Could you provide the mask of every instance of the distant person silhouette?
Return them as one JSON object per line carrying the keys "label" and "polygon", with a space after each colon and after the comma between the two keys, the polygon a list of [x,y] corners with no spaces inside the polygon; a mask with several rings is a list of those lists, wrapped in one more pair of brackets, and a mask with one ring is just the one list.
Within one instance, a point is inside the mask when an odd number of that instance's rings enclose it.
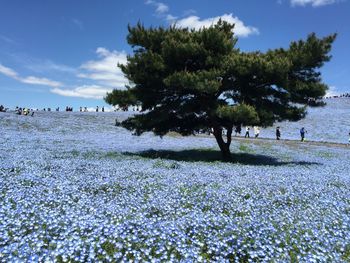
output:
{"label": "distant person silhouette", "polygon": [[276,129],[276,139],[279,140],[280,140],[281,134],[280,128],[279,125]]}
{"label": "distant person silhouette", "polygon": [[307,133],[307,132],[303,126],[300,130],[301,141],[303,141],[301,142],[305,141],[305,133]]}
{"label": "distant person silhouette", "polygon": [[250,129],[251,128],[247,127],[246,128],[245,138],[248,138],[246,137],[250,138],[250,133],[249,135]]}
{"label": "distant person silhouette", "polygon": [[260,128],[258,126],[254,126],[254,134],[256,139],[259,135],[260,133]]}

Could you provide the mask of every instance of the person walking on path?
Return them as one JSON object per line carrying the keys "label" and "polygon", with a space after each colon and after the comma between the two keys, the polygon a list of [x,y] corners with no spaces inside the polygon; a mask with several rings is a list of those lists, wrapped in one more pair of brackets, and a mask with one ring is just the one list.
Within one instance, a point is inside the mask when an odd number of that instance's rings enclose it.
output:
{"label": "person walking on path", "polygon": [[281,134],[279,125],[276,129],[276,139],[279,140],[280,140]]}
{"label": "person walking on path", "polygon": [[250,134],[249,133],[250,129],[247,125],[246,129],[245,138],[248,138],[246,137],[250,138]]}
{"label": "person walking on path", "polygon": [[260,133],[260,128],[258,126],[254,126],[254,134],[256,139],[259,135]]}
{"label": "person walking on path", "polygon": [[307,133],[307,132],[303,126],[300,130],[301,141],[303,141],[301,142],[305,141],[305,133]]}

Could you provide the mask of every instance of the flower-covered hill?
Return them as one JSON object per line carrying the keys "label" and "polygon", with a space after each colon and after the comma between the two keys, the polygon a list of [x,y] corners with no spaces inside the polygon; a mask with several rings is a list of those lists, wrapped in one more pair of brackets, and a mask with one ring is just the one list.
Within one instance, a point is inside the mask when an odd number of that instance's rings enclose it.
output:
{"label": "flower-covered hill", "polygon": [[266,129],[262,129],[261,136],[264,137],[275,138],[275,128],[280,125],[283,139],[300,139],[299,133],[300,127],[305,127],[307,131],[306,138],[315,141],[323,141],[343,143],[347,143],[349,138],[350,128],[350,98],[345,97],[343,98],[334,98],[324,100],[327,104],[325,107],[309,108],[306,118],[297,122],[285,122],[277,123],[272,127]]}
{"label": "flower-covered hill", "polygon": [[350,158],[348,145],[318,145],[291,141],[257,140],[234,140],[232,145],[233,159],[232,163],[222,163],[214,138],[208,136],[184,137],[168,135],[161,139],[150,134],[135,137],[122,128],[114,126],[115,118],[124,119],[129,113],[94,113],[38,112],[32,117],[5,113],[0,116],[0,262],[187,262],[297,262],[346,262],[350,260],[350,180],[349,176]]}

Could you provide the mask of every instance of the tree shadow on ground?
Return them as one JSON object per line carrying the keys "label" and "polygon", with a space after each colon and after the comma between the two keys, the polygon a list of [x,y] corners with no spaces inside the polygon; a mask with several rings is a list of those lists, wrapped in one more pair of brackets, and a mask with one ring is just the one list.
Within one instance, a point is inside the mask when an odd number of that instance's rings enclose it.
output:
{"label": "tree shadow on ground", "polygon": [[[190,149],[188,150],[175,151],[169,150],[150,150],[138,152],[125,152],[122,154],[129,156],[137,156],[145,158],[156,159],[158,158],[178,161],[195,162],[223,162],[221,156],[221,152],[217,150],[205,149]],[[295,165],[320,165],[322,164],[317,162],[295,161],[281,161],[276,158],[269,156],[256,154],[242,153],[232,153],[232,159],[227,163],[237,163],[247,165],[259,165],[263,166],[265,165],[278,166],[294,164]]]}

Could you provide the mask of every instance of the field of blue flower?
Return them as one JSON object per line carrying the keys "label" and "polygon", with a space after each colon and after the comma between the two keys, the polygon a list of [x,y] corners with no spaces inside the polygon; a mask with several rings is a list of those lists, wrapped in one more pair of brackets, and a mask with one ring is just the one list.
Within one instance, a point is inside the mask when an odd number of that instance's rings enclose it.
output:
{"label": "field of blue flower", "polygon": [[[0,262],[204,262],[350,262],[350,145],[313,144],[308,142],[245,139],[233,140],[231,148],[234,160],[230,163],[222,163],[215,140],[209,136],[182,137],[172,134],[161,139],[150,134],[135,137],[122,128],[114,126],[115,118],[124,119],[131,113],[92,113],[38,112],[33,117],[16,115],[12,113],[0,113]],[[283,138],[298,138],[298,127],[302,125],[307,127],[309,139],[318,140],[314,133],[323,134],[322,140],[346,143],[350,119],[349,112],[350,102],[346,100],[331,100],[326,108],[310,111],[310,115],[300,123],[281,123]],[[266,137],[273,137],[274,128],[269,128],[260,133]]]}
{"label": "field of blue flower", "polygon": [[306,118],[298,122],[287,122],[277,123],[272,127],[261,130],[261,136],[264,137],[275,138],[275,129],[277,125],[281,127],[282,138],[300,140],[299,129],[304,126],[307,131],[306,138],[309,140],[328,142],[348,143],[350,128],[350,98],[339,98],[337,99],[326,99],[327,106],[320,108],[309,108]]}

